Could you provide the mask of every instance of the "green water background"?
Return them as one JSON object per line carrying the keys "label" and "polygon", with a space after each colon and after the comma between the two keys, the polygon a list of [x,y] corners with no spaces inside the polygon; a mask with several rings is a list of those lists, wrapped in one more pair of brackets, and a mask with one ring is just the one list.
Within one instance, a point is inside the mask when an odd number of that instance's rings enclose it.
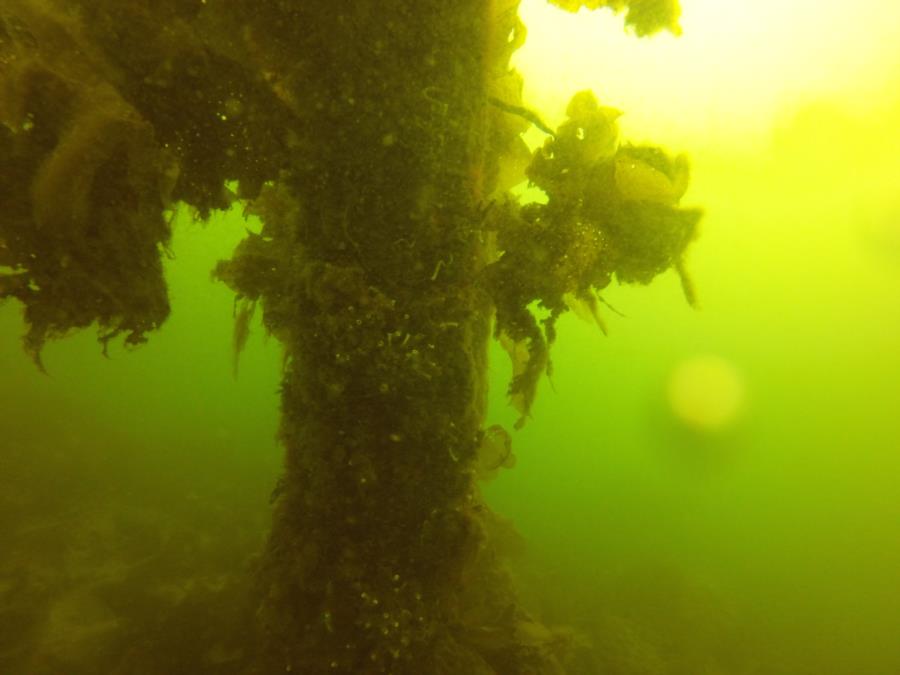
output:
{"label": "green water background", "polygon": [[[561,320],[552,381],[542,382],[531,422],[513,437],[518,464],[485,487],[492,505],[514,520],[527,542],[527,559],[520,563],[524,594],[552,620],[575,622],[598,641],[615,634],[617,642],[600,646],[619,655],[630,673],[889,675],[900,672],[900,273],[900,199],[896,195],[899,106],[854,116],[826,104],[805,109],[752,153],[703,146],[694,156],[694,181],[685,201],[707,209],[703,232],[688,261],[703,308],[695,312],[684,303],[676,276],[668,273],[649,288],[612,288],[603,296],[627,318],[606,312],[610,336],[569,316]],[[235,568],[262,541],[281,454],[276,442],[280,347],[263,335],[257,319],[235,381],[231,371],[232,294],[208,278],[215,261],[228,256],[248,225],[236,210],[203,226],[180,212],[167,268],[173,311],[169,322],[146,345],[130,353],[116,346],[105,359],[89,330],[48,345],[43,359],[49,374],[41,375],[20,350],[21,318],[15,302],[0,307],[0,458],[6,499],[0,541],[6,562],[17,554],[39,556],[11,534],[76,517],[84,503],[144,503],[151,515],[194,522],[212,539],[234,539]],[[746,396],[740,419],[717,433],[693,433],[675,419],[665,393],[668,376],[681,361],[703,353],[723,357],[741,374]],[[492,347],[490,422],[511,426],[516,414],[505,405],[506,356]],[[0,594],[12,594],[15,581],[1,579]]]}
{"label": "green water background", "polygon": [[[612,614],[640,624],[653,619],[651,635],[680,635],[694,652],[719,649],[723,638],[736,641],[730,648],[773,653],[769,671],[877,675],[900,672],[900,583],[900,459],[900,351],[897,339],[900,257],[854,233],[853,202],[839,192],[815,205],[779,194],[785,185],[764,169],[742,176],[722,163],[697,169],[693,197],[709,209],[704,235],[690,260],[704,308],[696,313],[683,302],[676,277],[668,275],[649,288],[614,288],[605,295],[627,318],[609,313],[610,336],[569,316],[561,322],[552,382],[543,382],[531,422],[513,438],[518,465],[486,486],[492,505],[514,520],[528,541],[530,582],[552,616],[591,623]],[[139,481],[149,502],[165,497],[172,512],[190,517],[192,494],[255,518],[262,534],[269,495],[281,460],[276,441],[280,353],[256,323],[236,380],[231,377],[231,293],[209,280],[208,270],[242,237],[245,223],[236,212],[202,226],[183,216],[175,226],[174,259],[167,264],[173,307],[171,321],[146,345],[130,353],[115,348],[105,360],[89,331],[48,346],[44,359],[49,375],[41,375],[18,349],[19,309],[9,302],[0,313],[0,393],[5,465],[29,455],[42,458],[26,489],[38,495],[48,482],[77,500],[86,480],[102,485]],[[670,412],[664,387],[670,371],[683,359],[708,352],[727,358],[742,375],[747,393],[744,414],[731,428],[705,436],[682,427]],[[510,426],[516,414],[505,405],[503,390],[509,374],[504,353],[493,349],[491,420]],[[807,232],[803,251],[777,241],[782,230],[795,242],[798,228]],[[58,493],[46,498],[64,512],[79,505]],[[764,218],[782,225],[758,237],[753,222]],[[227,523],[211,519],[209,537],[227,536]],[[57,471],[73,477],[77,484],[58,483]]]}

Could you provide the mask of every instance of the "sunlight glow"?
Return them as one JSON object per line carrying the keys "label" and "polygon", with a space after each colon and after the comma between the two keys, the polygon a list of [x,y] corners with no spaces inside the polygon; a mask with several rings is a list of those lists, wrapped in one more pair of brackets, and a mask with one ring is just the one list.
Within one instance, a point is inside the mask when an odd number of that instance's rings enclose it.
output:
{"label": "sunlight glow", "polygon": [[900,4],[889,0],[861,0],[852,4],[802,0],[682,0],[682,38],[664,34],[643,40],[624,33],[622,18],[607,11],[565,13],[540,0],[523,0],[520,11],[529,33],[525,46],[515,55],[515,65],[525,73],[527,102],[542,111],[552,124],[560,120],[568,98],[578,89],[593,88],[603,102],[627,111],[621,122],[625,137],[640,139],[649,138],[678,146],[700,147],[726,141],[733,147],[755,147],[766,138],[779,111],[798,107],[811,100],[829,96],[853,97],[852,106],[872,105],[871,94],[900,76],[900,58],[896,49],[900,35]]}

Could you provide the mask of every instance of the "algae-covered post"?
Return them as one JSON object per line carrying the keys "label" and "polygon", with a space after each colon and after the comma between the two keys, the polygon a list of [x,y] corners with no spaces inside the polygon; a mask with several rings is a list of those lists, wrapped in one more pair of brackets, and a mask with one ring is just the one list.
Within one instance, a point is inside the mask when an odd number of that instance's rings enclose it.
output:
{"label": "algae-covered post", "polygon": [[[566,121],[532,157],[526,175],[549,196],[546,204],[523,207],[496,193],[503,160],[522,151],[520,133],[538,118],[521,104],[521,78],[509,68],[509,56],[525,39],[515,0],[177,1],[148,5],[102,0],[9,0],[0,16],[0,206],[0,264],[9,268],[0,292],[24,302],[29,329],[26,345],[37,356],[45,339],[98,321],[104,342],[118,332],[137,343],[167,315],[158,256],[169,235],[161,210],[176,199],[194,205],[202,215],[229,203],[224,181],[239,181],[239,197],[264,221],[215,272],[249,307],[260,306],[265,327],[285,345],[280,437],[286,449],[285,474],[259,573],[258,630],[247,672],[372,673],[459,675],[579,672],[563,636],[540,625],[520,607],[491,539],[497,523],[478,493],[476,452],[484,437],[486,357],[491,325],[515,361],[510,393],[525,421],[540,376],[548,366],[555,319],[570,306],[597,314],[596,292],[613,278],[642,283],[680,262],[699,215],[678,208],[687,167],[656,148],[619,146],[612,113],[586,91],[573,98]],[[622,9],[639,35],[678,26],[675,0],[592,1],[555,4]],[[541,325],[527,309],[536,300],[551,312]]]}

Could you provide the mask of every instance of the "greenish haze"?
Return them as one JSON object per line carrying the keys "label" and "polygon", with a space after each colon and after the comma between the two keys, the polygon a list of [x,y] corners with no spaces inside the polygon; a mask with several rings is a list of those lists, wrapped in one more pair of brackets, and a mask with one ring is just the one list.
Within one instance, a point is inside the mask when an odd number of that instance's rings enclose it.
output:
{"label": "greenish haze", "polygon": [[[627,673],[815,673],[819,675],[883,675],[900,669],[900,650],[894,638],[900,623],[900,502],[897,498],[900,379],[896,302],[900,294],[900,256],[882,242],[872,247],[873,219],[884,218],[879,236],[891,235],[891,205],[860,202],[858,194],[792,192],[784,164],[779,175],[764,164],[738,170],[724,158],[698,158],[690,200],[709,205],[705,231],[690,260],[703,308],[696,312],[684,305],[674,272],[649,288],[613,287],[604,297],[628,318],[606,313],[610,336],[568,315],[559,321],[560,343],[553,349],[554,381],[541,384],[530,422],[513,436],[517,465],[487,486],[491,502],[518,525],[528,542],[521,572],[525,594],[553,621],[574,623],[619,660],[646,659]],[[235,525],[253,531],[241,555],[250,557],[266,526],[268,493],[278,472],[280,453],[275,440],[280,349],[254,325],[237,380],[231,378],[231,293],[209,280],[208,271],[241,238],[246,224],[237,212],[200,227],[182,213],[174,229],[174,259],[166,264],[174,311],[164,330],[138,350],[113,349],[105,360],[89,331],[47,345],[44,359],[49,375],[41,375],[17,344],[22,330],[15,303],[2,306],[1,424],[15,446],[3,448],[3,483],[21,475],[34,482],[4,484],[3,535],[2,571],[34,541],[18,534],[52,519],[65,523],[81,506],[64,494],[44,495],[41,475],[23,471],[29,457],[40,458],[43,475],[63,468],[71,478],[60,485],[76,499],[89,499],[81,490],[119,484],[110,506],[125,510],[140,502],[150,518],[177,519],[212,539],[228,539]],[[703,352],[721,355],[742,374],[747,394],[745,414],[729,429],[705,436],[685,429],[672,417],[665,395],[665,379],[680,360]],[[509,366],[501,348],[493,348],[491,418],[511,428],[518,414],[503,401]],[[199,520],[192,503],[218,504],[221,519]],[[12,582],[0,574],[0,591],[9,603]]]}
{"label": "greenish haze", "polygon": [[[489,494],[500,511],[516,519],[540,562],[532,582],[551,594],[554,613],[597,620],[611,614],[632,618],[649,642],[667,645],[685,665],[658,672],[876,674],[897,672],[900,667],[900,588],[895,581],[900,564],[900,421],[899,258],[886,239],[897,237],[896,197],[872,189],[865,176],[835,176],[827,163],[805,164],[813,155],[781,156],[739,165],[728,157],[697,158],[690,200],[708,205],[704,231],[689,263],[699,290],[701,311],[694,312],[676,302],[680,293],[676,275],[647,289],[615,288],[605,295],[628,319],[609,314],[610,337],[568,316],[560,322],[561,346],[554,351],[554,388],[544,386],[534,407],[534,420],[513,440],[519,464],[494,484]],[[744,378],[746,410],[731,428],[704,435],[684,428],[673,418],[666,396],[666,379],[679,361],[700,354],[716,354],[730,361]],[[499,398],[492,403],[496,419],[510,419]],[[796,177],[800,166],[805,180],[821,189],[808,189]]]}
{"label": "greenish haze", "polygon": [[[568,314],[558,321],[552,383],[542,378],[528,424],[512,434],[516,464],[486,486],[491,505],[515,521],[526,543],[508,541],[525,600],[548,625],[567,624],[595,648],[605,673],[620,675],[887,675],[900,671],[900,498],[900,341],[900,202],[893,196],[897,140],[814,109],[801,114],[769,151],[746,157],[726,150],[694,156],[692,185],[685,202],[704,206],[703,234],[688,256],[701,310],[686,306],[677,274],[670,271],[649,288],[609,287],[602,297],[625,316],[599,306],[610,336]],[[0,308],[0,532],[0,671],[91,673],[112,643],[160,639],[158,651],[179,654],[180,644],[224,620],[211,609],[199,610],[183,600],[227,587],[246,572],[261,549],[282,453],[275,441],[282,348],[264,337],[257,313],[235,380],[232,365],[233,294],[208,275],[255,224],[234,211],[201,226],[180,211],[166,268],[173,312],[161,331],[135,351],[112,343],[106,360],[89,330],[43,347],[44,376],[21,349],[20,308],[11,300]],[[691,430],[675,416],[666,389],[676,367],[698,355],[713,355],[730,364],[744,389],[743,408],[734,420],[720,429]],[[504,400],[510,376],[507,354],[492,345],[490,423],[512,430],[520,414]],[[203,656],[208,668],[228,663],[232,655],[214,649]]]}

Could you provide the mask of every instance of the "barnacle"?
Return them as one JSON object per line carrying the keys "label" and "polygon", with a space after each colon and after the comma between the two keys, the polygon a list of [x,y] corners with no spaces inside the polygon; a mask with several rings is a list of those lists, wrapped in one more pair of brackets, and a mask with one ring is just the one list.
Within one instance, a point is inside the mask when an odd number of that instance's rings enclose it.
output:
{"label": "barnacle", "polygon": [[516,457],[513,453],[512,446],[512,439],[509,433],[500,425],[494,424],[482,431],[482,437],[477,452],[476,474],[480,480],[490,480],[495,477],[501,468],[512,468],[516,462]]}
{"label": "barnacle", "polygon": [[615,179],[616,187],[622,199],[632,201],[648,201],[668,205],[676,205],[687,189],[689,172],[687,158],[683,155],[678,155],[668,169],[655,167],[627,148],[615,158]]}

